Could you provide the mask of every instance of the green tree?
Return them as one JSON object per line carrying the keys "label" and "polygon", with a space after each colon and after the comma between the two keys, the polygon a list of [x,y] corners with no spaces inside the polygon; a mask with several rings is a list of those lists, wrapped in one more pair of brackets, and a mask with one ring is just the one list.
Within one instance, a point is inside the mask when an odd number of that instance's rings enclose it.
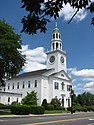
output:
{"label": "green tree", "polygon": [[4,83],[5,79],[8,79],[14,76],[18,73],[19,73],[21,69],[25,62],[25,58],[21,53],[21,44],[20,35],[16,34],[13,27],[10,26],[6,21],[2,20],[0,20],[0,86],[4,85],[5,81]]}
{"label": "green tree", "polygon": [[35,91],[33,91],[30,93],[27,92],[27,95],[22,99],[21,103],[27,105],[37,105],[37,99],[38,101],[37,94]]}
{"label": "green tree", "polygon": [[72,106],[76,104],[77,102],[77,98],[75,93],[73,89],[71,91],[71,96]]}
{"label": "green tree", "polygon": [[[72,6],[70,7],[76,8],[76,11],[69,22],[70,23],[73,18],[77,13],[79,10],[84,8],[89,10],[92,14],[94,11],[94,2],[92,2],[89,0],[47,0],[45,3],[45,0],[22,0],[22,4],[23,2],[22,8],[24,8],[28,13],[26,17],[25,15],[22,19],[22,21],[23,27],[22,32],[24,32],[28,34],[36,34],[38,29],[39,30],[41,31],[39,32],[43,32],[45,33],[47,29],[46,26],[49,21],[50,23],[50,19],[52,19],[48,17],[54,17],[55,19],[59,17],[59,14],[60,10],[63,10],[64,3],[66,5],[68,3]],[[92,18],[91,24],[94,24],[94,18]]]}
{"label": "green tree", "polygon": [[94,94],[92,94],[88,92],[84,92],[83,94],[79,94],[77,97],[77,102],[82,106],[90,106],[94,105]]}

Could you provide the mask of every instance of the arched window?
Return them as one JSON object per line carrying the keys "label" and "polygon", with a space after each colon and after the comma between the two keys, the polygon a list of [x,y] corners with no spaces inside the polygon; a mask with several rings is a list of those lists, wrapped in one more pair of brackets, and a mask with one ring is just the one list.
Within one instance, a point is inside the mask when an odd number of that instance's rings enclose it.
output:
{"label": "arched window", "polygon": [[60,50],[61,48],[61,42],[60,44]]}
{"label": "arched window", "polygon": [[58,38],[58,34],[56,32],[56,38]]}
{"label": "arched window", "polygon": [[10,97],[8,97],[8,104],[10,101]]}
{"label": "arched window", "polygon": [[58,43],[56,43],[56,49],[58,49]]}
{"label": "arched window", "polygon": [[54,42],[53,44],[53,51],[54,49]]}
{"label": "arched window", "polygon": [[55,34],[53,34],[53,40],[55,38]]}
{"label": "arched window", "polygon": [[59,37],[60,39],[60,35],[59,33]]}

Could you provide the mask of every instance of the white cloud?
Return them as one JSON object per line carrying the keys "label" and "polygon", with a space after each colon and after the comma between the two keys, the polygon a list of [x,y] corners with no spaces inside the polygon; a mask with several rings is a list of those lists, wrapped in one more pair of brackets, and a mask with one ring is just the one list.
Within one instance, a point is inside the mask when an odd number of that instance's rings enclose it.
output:
{"label": "white cloud", "polygon": [[84,87],[85,92],[86,91],[89,91],[94,93],[94,81],[88,83],[86,83]]}
{"label": "white cloud", "polygon": [[22,48],[22,54],[25,55],[26,55],[26,63],[24,67],[23,66],[23,71],[26,72],[37,70],[46,68],[45,64],[42,64],[46,62],[46,59],[47,57],[44,51],[44,48],[42,47],[38,47],[34,49],[29,49],[29,45],[23,45]]}
{"label": "white cloud", "polygon": [[86,78],[84,77],[89,78],[94,78],[94,69],[83,69],[78,71],[75,69],[74,68],[71,72],[73,75],[82,77]]}
{"label": "white cloud", "polygon": [[[60,11],[59,15],[61,16],[59,17],[63,16],[65,21],[69,21],[72,17],[76,11],[76,9],[71,7],[69,3],[63,6],[65,7]],[[80,9],[78,13],[77,13],[73,19],[73,20],[80,21],[84,19],[87,15],[87,11],[86,13],[85,9]]]}
{"label": "white cloud", "polygon": [[94,69],[86,69],[78,70],[75,68],[69,68],[68,71],[72,76],[72,77],[76,79],[73,83],[73,86],[74,90],[79,91],[80,91],[79,89],[81,88],[81,92],[82,90],[83,92],[86,91],[94,93]]}
{"label": "white cloud", "polygon": [[85,88],[90,88],[94,89],[94,82],[88,82],[90,83],[86,83],[84,87]]}

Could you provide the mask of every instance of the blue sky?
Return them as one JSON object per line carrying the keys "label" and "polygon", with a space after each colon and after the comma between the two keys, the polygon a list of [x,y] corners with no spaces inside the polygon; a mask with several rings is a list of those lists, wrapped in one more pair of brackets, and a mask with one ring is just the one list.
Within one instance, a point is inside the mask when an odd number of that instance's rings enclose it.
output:
{"label": "blue sky", "polygon": [[[93,15],[83,10],[82,9],[70,24],[67,23],[75,11],[68,6],[70,5],[67,5],[62,13],[62,10],[60,13],[60,17],[58,20],[58,27],[62,35],[63,47],[67,54],[67,62],[68,72],[71,76],[73,81],[73,87],[76,93],[81,93],[85,91],[89,91],[93,93],[94,93],[94,26],[90,25],[90,22]],[[26,54],[27,56],[27,63],[23,69],[25,71],[29,71],[36,70],[41,68],[45,68],[45,64],[46,58],[45,52],[48,50],[50,50],[50,46],[51,36],[53,30],[55,26],[55,20],[53,19],[51,19],[51,24],[50,22],[47,26],[47,30],[46,34],[41,33],[37,33],[39,34],[33,36],[22,33],[22,34],[20,32],[22,28],[21,20],[23,16],[25,16],[27,14],[25,10],[21,8],[22,3],[18,0],[0,0],[0,19],[5,19],[9,24],[15,28],[15,30],[17,33],[23,35],[21,37],[23,44],[23,54]]]}

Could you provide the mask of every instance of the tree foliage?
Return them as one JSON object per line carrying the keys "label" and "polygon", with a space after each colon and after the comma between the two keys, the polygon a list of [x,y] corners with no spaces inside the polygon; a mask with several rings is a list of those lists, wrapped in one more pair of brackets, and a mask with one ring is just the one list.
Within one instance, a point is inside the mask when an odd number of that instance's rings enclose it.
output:
{"label": "tree foliage", "polygon": [[[13,27],[10,26],[6,21],[2,20],[0,20],[0,86],[4,85],[4,80],[7,79],[8,79],[16,75],[21,69],[25,62],[25,58],[21,53],[21,44],[20,35],[16,34]],[[19,48],[20,50],[20,51],[18,50]]]}
{"label": "tree foliage", "polygon": [[94,105],[94,94],[92,94],[88,92],[84,92],[84,93],[77,96],[77,102],[82,106],[90,106]]}
{"label": "tree foliage", "polygon": [[54,108],[60,107],[61,105],[60,100],[56,99],[58,98],[54,98],[51,100],[51,104],[54,105]]}
{"label": "tree foliage", "polygon": [[[84,8],[89,10],[92,14],[94,11],[94,2],[92,2],[89,0],[45,0],[47,1],[43,0],[22,0],[22,4],[24,4],[20,7],[23,8],[28,12],[27,16],[25,16],[22,18],[22,22],[23,26],[22,32],[24,32],[28,34],[32,34],[32,35],[37,33],[38,30],[40,30],[40,32],[44,32],[45,33],[47,29],[46,26],[49,21],[50,23],[50,17],[54,17],[56,20],[59,16],[59,13],[62,9],[63,11],[64,4],[65,6],[68,2],[71,6],[71,7],[76,8],[76,10],[75,14],[74,14],[69,22],[70,23],[73,18],[77,13],[80,9]],[[91,24],[94,24],[94,18],[92,18]]]}
{"label": "tree foliage", "polygon": [[23,98],[21,102],[23,103],[21,104],[30,105],[37,105],[37,99],[38,101],[37,97],[37,93],[34,91],[33,91],[30,93],[27,92],[27,95]]}
{"label": "tree foliage", "polygon": [[81,94],[78,94],[76,97],[75,93],[72,97],[72,105],[75,105],[80,104],[82,106],[93,106],[94,104],[94,94],[92,94],[89,92],[85,92]]}

